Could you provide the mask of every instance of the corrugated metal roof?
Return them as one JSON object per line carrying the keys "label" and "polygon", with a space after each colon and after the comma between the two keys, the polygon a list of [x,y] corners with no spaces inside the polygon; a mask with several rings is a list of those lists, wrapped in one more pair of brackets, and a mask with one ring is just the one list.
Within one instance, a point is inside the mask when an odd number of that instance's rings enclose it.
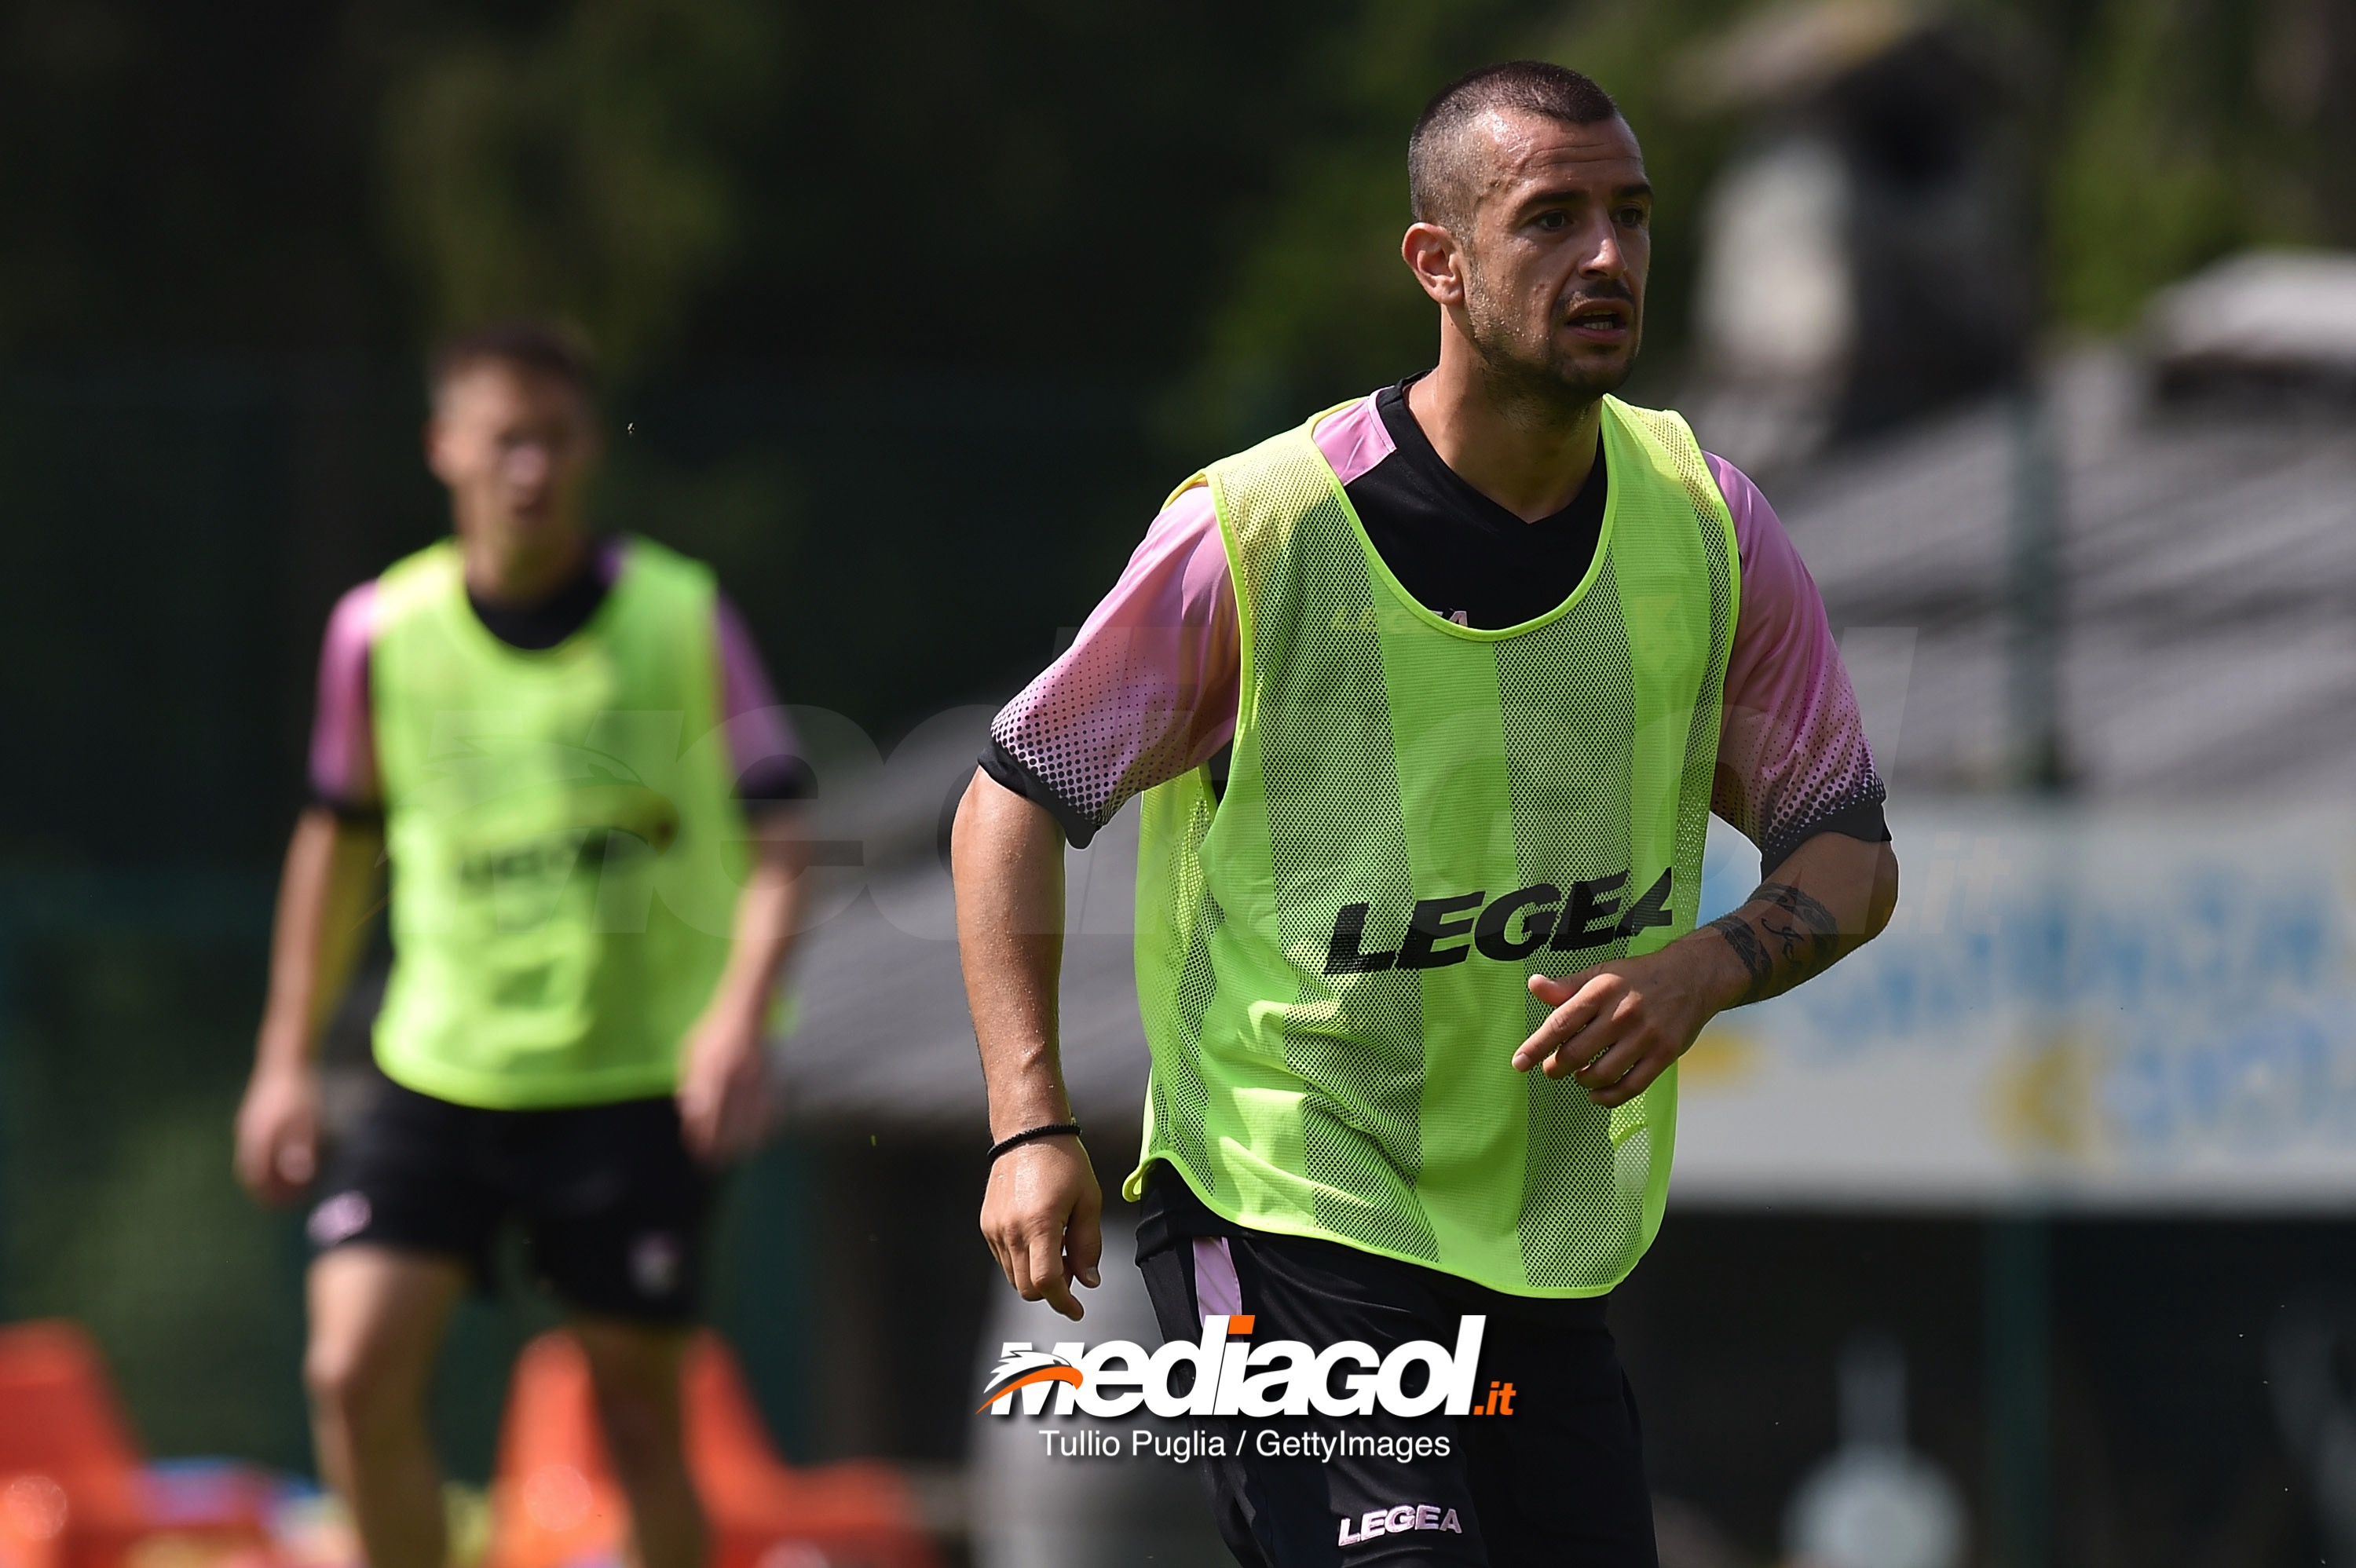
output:
{"label": "corrugated metal roof", "polygon": [[[798,1027],[782,1051],[789,1118],[794,1124],[841,1132],[893,1127],[988,1142],[981,1074],[959,969],[949,880],[927,842],[912,857],[887,861],[841,912],[808,934],[797,964]],[[1066,1084],[1083,1124],[1106,1128],[1105,1148],[1134,1141],[1145,1079],[1146,1048],[1137,1011],[1130,940],[1138,815],[1132,806],[1085,851],[1066,851],[1067,920],[1061,1018]],[[891,770],[904,784],[883,811],[919,810],[928,822],[972,773],[980,734],[946,726],[916,753],[895,752]],[[859,837],[867,816],[855,802],[819,830],[823,837]],[[872,843],[907,845],[932,837],[878,823]]]}
{"label": "corrugated metal roof", "polygon": [[[2057,471],[2060,592],[2057,693],[2062,756],[2073,787],[2092,799],[2311,798],[2356,778],[2356,420],[2343,406],[2221,402],[2144,405],[2136,365],[2120,354],[2086,354],[2056,376],[2048,400]],[[1868,701],[1869,730],[1893,789],[1970,790],[2002,786],[2010,764],[2006,608],[2021,441],[2008,410],[1990,404],[1824,461],[1768,488],[1818,583],[1836,629],[1901,627],[1916,633],[1901,713]],[[1858,667],[1860,690],[1895,688],[1890,671]]]}

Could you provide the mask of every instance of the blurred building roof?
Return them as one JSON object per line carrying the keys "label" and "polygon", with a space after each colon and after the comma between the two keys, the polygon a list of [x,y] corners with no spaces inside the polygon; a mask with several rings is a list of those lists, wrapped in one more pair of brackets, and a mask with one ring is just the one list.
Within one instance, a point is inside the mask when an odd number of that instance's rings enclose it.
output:
{"label": "blurred building roof", "polygon": [[[2063,771],[2083,798],[2212,803],[2232,811],[2344,793],[2356,776],[2356,409],[2331,403],[2152,398],[2147,367],[2107,350],[2067,361],[2047,387],[2062,577],[2057,680]],[[1940,793],[2002,788],[2015,763],[2008,706],[2008,597],[2021,443],[2014,409],[1995,400],[1815,461],[1770,482],[1771,496],[1820,586],[1860,693],[1869,734],[1895,793]],[[814,933],[802,957],[801,1022],[787,1068],[797,1122],[855,1132],[891,1125],[985,1143],[982,1088],[951,930],[949,884],[931,854],[944,808],[970,775],[980,727],[937,726],[924,756],[894,754],[895,795],[873,795],[868,827],[854,805],[828,836],[870,833],[881,849],[869,890]],[[1146,1061],[1130,967],[1136,812],[1130,810],[1087,851],[1072,853],[1061,1031],[1071,1093],[1108,1166],[1134,1139]]]}
{"label": "blurred building roof", "polygon": [[[876,786],[822,808],[818,837],[862,843],[867,863],[841,910],[809,934],[797,962],[797,1028],[783,1054],[789,1123],[840,1135],[893,1129],[988,1144],[982,1082],[955,941],[953,893],[941,864],[945,815],[969,780],[987,730],[987,709],[965,709],[963,722],[933,722],[896,750]],[[1067,1087],[1082,1124],[1100,1131],[1089,1139],[1107,1182],[1121,1175],[1108,1167],[1135,1147],[1147,1063],[1131,967],[1137,814],[1132,807],[1087,849],[1066,854],[1066,922],[1061,1015]]]}
{"label": "blurred building roof", "polygon": [[1849,72],[1936,26],[1940,12],[1930,5],[1900,0],[1800,0],[1749,14],[1718,36],[1687,51],[1676,63],[1676,78],[1687,107],[1697,112],[1753,112],[1784,107],[1819,93]]}
{"label": "blurred building roof", "polygon": [[[988,1143],[983,1085],[955,943],[911,933],[887,919],[865,899],[812,935],[799,962],[801,1001],[798,1027],[785,1053],[789,1121],[796,1125],[854,1134],[882,1129],[912,1130],[969,1141],[978,1151]],[[1145,1078],[1146,1047],[1139,1018],[1129,937],[1100,935],[1066,942],[1062,994],[1063,1058],[1069,1093],[1100,1163],[1135,1147]],[[1098,864],[1125,891],[1133,884],[1133,864]],[[926,893],[947,903],[946,880]],[[1104,1168],[1098,1174],[1109,1183],[1122,1173]]]}
{"label": "blurred building roof", "polygon": [[2164,386],[2188,389],[2211,379],[2304,386],[2324,390],[2356,390],[2356,255],[2330,251],[2254,251],[2229,259],[2159,293],[2147,313],[2146,330]]}
{"label": "blurred building roof", "polygon": [[[2046,400],[2058,485],[2059,635],[2055,677],[2062,772],[2079,795],[2098,800],[2314,798],[2356,778],[2356,411],[2326,400],[2150,397],[2146,368],[2107,351],[2072,358],[2050,381]],[[2015,757],[2008,703],[2008,610],[2022,445],[2014,411],[1995,401],[1821,461],[1772,485],[1772,498],[1820,586],[1836,629],[1890,628],[1855,670],[1878,753],[1895,789],[1949,791],[2000,787]]]}

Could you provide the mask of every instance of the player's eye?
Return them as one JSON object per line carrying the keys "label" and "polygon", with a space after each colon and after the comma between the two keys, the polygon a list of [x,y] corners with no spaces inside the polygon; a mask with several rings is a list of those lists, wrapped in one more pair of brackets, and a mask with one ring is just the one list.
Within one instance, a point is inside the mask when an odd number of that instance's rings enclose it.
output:
{"label": "player's eye", "polygon": [[1547,231],[1558,231],[1567,226],[1569,219],[1567,214],[1558,209],[1543,213],[1537,219],[1537,226]]}
{"label": "player's eye", "polygon": [[1646,209],[1640,207],[1631,207],[1622,208],[1619,216],[1619,221],[1625,226],[1632,228],[1643,228],[1647,224],[1649,215]]}

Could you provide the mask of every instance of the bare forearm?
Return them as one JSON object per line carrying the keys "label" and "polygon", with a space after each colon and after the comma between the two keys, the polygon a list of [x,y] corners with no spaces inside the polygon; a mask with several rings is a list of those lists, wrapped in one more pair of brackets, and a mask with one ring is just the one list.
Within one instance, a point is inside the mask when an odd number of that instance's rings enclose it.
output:
{"label": "bare forearm", "polygon": [[1061,831],[1048,813],[978,772],[959,807],[952,846],[961,962],[988,1089],[993,1138],[1071,1117],[1061,1075],[1057,1035],[1057,993],[1062,945],[1064,884]]}
{"label": "bare forearm", "polygon": [[324,807],[311,807],[299,819],[285,859],[274,922],[269,993],[257,1050],[267,1065],[294,1065],[309,1060],[319,1031],[345,991],[363,944],[379,876],[382,836],[375,827],[344,821]]}
{"label": "bare forearm", "polygon": [[1825,833],[1803,844],[1742,908],[1654,954],[1605,962],[1568,978],[1532,976],[1528,988],[1554,1010],[1513,1053],[1516,1072],[1542,1068],[1549,1077],[1571,1076],[1602,1106],[1618,1106],[1645,1091],[1688,1047],[1715,1013],[1782,992],[1822,971],[1882,929],[1895,902],[1898,868],[1889,847]]}
{"label": "bare forearm", "polygon": [[1827,832],[1805,842],[1737,910],[1685,940],[1695,942],[1719,941],[1740,970],[1725,970],[1730,995],[1722,1006],[1741,1006],[1776,997],[1821,973],[1883,929],[1895,904],[1899,870],[1891,848]]}
{"label": "bare forearm", "polygon": [[764,812],[754,823],[755,857],[752,871],[739,895],[734,912],[730,955],[714,997],[714,1010],[731,1012],[756,1029],[766,1017],[777,980],[791,953],[799,926],[803,899],[801,873],[806,864],[804,824],[798,810],[784,809]]}

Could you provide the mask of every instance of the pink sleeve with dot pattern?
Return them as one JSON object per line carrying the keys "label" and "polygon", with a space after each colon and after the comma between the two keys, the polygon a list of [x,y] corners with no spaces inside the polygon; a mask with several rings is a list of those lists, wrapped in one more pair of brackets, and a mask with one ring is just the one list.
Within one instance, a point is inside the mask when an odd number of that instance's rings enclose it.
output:
{"label": "pink sleeve with dot pattern", "polygon": [[[1133,795],[1205,763],[1233,739],[1239,682],[1239,635],[1225,549],[1207,487],[1197,485],[1183,493],[1156,518],[1109,594],[1091,613],[1071,646],[999,713],[991,729],[995,761],[1019,770],[1023,792],[1054,812],[1075,844],[1083,844]],[[993,766],[1001,783],[1018,783]]]}
{"label": "pink sleeve with dot pattern", "polygon": [[[1153,522],[1114,587],[1088,617],[1072,645],[997,715],[983,765],[994,777],[1052,810],[1074,844],[1083,844],[1134,795],[1206,763],[1232,740],[1237,708],[1240,644],[1235,597],[1223,540],[1207,488],[1197,485],[1177,495]],[[1363,474],[1395,449],[1370,396],[1347,405],[1319,423],[1313,438],[1344,485]]]}
{"label": "pink sleeve with dot pattern", "polygon": [[778,700],[757,646],[737,609],[724,595],[717,595],[713,608],[718,650],[720,718],[726,731],[738,796],[745,801],[776,803],[800,798],[810,793],[811,783],[791,720]]}
{"label": "pink sleeve with dot pattern", "polygon": [[1887,794],[1868,748],[1859,711],[1816,587],[1774,512],[1749,477],[1715,455],[1705,455],[1732,515],[1740,559],[1740,596],[1738,624],[1726,679],[1723,723],[1711,808],[1757,844],[1770,869],[1808,837],[1860,808],[1872,816]]}
{"label": "pink sleeve with dot pattern", "polygon": [[309,793],[314,803],[348,813],[373,813],[380,805],[370,704],[369,655],[376,626],[376,583],[372,581],[349,590],[335,606],[325,635],[318,667],[315,717],[308,758]]}
{"label": "pink sleeve with dot pattern", "polygon": [[[1073,645],[996,717],[986,769],[1053,811],[1075,844],[1083,844],[1133,795],[1208,761],[1232,739],[1239,682],[1239,638],[1225,549],[1206,489],[1185,490],[1157,517],[1113,589],[1091,613]],[[1740,563],[1741,607],[1730,663],[1713,809],[1758,843],[1770,868],[1812,834],[1883,799],[1854,699],[1815,585],[1772,509],[1745,475],[1713,456],[1708,461],[1733,515]],[[1344,485],[1391,453],[1391,443],[1369,397],[1321,423],[1315,437]]]}

